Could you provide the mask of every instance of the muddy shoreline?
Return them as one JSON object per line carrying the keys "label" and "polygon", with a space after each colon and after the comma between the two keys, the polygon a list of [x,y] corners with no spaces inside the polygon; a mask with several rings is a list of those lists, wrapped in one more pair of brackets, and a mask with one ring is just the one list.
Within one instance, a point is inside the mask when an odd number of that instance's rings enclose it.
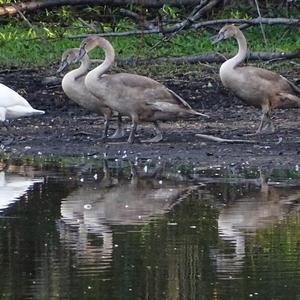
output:
{"label": "muddy shoreline", "polygon": [[[297,166],[300,162],[300,115],[298,109],[282,109],[274,110],[273,120],[277,130],[275,134],[265,134],[253,137],[245,137],[244,134],[254,132],[258,124],[260,116],[260,110],[243,104],[240,100],[236,99],[221,86],[216,69],[210,70],[200,75],[195,72],[178,74],[175,76],[154,78],[159,80],[179,94],[194,108],[211,116],[211,119],[198,118],[161,123],[165,138],[163,142],[155,144],[138,143],[138,139],[149,139],[153,133],[152,125],[139,126],[137,142],[131,145],[126,143],[130,127],[129,119],[125,119],[125,125],[127,129],[127,137],[121,140],[103,142],[100,138],[103,126],[103,119],[95,114],[87,111],[70,101],[64,94],[59,83],[45,84],[44,78],[49,76],[49,70],[17,70],[0,73],[0,82],[16,90],[21,94],[36,108],[45,110],[47,114],[37,117],[25,118],[12,121],[8,131],[1,125],[0,138],[1,152],[15,155],[68,156],[91,156],[123,159],[148,158],[155,160],[170,161],[177,163],[191,163],[199,165],[222,165],[243,164],[257,166],[288,167]],[[251,139],[256,140],[255,144],[235,144],[219,143],[196,137],[197,133],[233,139]],[[300,80],[296,71],[290,73],[288,77],[295,80],[298,85]]]}

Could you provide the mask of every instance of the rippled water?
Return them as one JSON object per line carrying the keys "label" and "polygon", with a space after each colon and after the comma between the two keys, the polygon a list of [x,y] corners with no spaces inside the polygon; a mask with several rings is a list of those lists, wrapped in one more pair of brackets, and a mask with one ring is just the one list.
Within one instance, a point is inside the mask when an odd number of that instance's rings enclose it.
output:
{"label": "rippled water", "polygon": [[266,173],[253,169],[192,168],[168,168],[160,166],[127,164],[122,168],[114,162],[103,162],[103,168],[87,165],[65,169],[38,168],[10,166],[0,173],[0,299],[203,299],[300,299],[300,174],[294,170],[273,170]]}

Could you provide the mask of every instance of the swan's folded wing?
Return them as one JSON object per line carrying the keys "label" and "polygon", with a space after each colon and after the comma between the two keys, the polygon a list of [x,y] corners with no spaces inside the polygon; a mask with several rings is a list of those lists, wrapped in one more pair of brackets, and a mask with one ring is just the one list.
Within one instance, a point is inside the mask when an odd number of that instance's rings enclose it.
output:
{"label": "swan's folded wing", "polygon": [[10,88],[2,84],[0,84],[0,106],[3,107],[8,107],[18,105],[29,107],[31,107],[29,103],[20,95],[16,92]]}
{"label": "swan's folded wing", "polygon": [[169,103],[170,102],[154,101],[150,101],[146,103],[148,105],[154,110],[171,113],[178,113],[181,109],[177,104]]}

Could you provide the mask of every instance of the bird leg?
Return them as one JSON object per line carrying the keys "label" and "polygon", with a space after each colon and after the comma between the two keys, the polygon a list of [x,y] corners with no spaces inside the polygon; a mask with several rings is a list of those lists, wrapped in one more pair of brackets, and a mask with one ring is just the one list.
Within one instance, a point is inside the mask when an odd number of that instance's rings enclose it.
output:
{"label": "bird leg", "polygon": [[134,119],[132,119],[132,124],[131,131],[129,137],[127,141],[128,143],[132,143],[134,142],[135,134],[137,127],[137,121]]}
{"label": "bird leg", "polygon": [[[264,129],[266,129],[267,126],[269,126],[269,121],[271,124],[271,120],[268,118],[267,113],[263,112],[259,126],[255,133],[252,133],[244,134],[244,136],[253,136],[261,134]],[[267,123],[265,126],[264,124],[267,122]]]}
{"label": "bird leg", "polygon": [[266,125],[261,129],[264,131],[268,131],[272,133],[276,132],[275,131],[275,128],[273,122],[272,122],[270,113],[267,113],[266,116]]}
{"label": "bird leg", "polygon": [[122,118],[120,114],[118,114],[117,119],[117,128],[113,135],[108,138],[112,139],[116,139],[124,137],[125,134],[122,123]]}
{"label": "bird leg", "polygon": [[261,120],[258,128],[256,132],[256,134],[260,134],[265,126],[264,127],[265,122],[267,122],[266,127],[268,124],[268,118],[267,113],[263,112],[262,117],[261,115]]}
{"label": "bird leg", "polygon": [[109,122],[110,122],[109,118],[105,118],[104,125],[104,129],[102,135],[101,140],[105,140],[106,139],[108,134]]}
{"label": "bird leg", "polygon": [[264,123],[267,121],[265,120],[267,117],[265,113],[263,113],[261,119],[259,126],[255,133],[252,133],[244,134],[244,136],[249,136],[249,137],[261,134],[264,128],[265,130],[266,126],[268,126],[268,125],[267,123],[264,127]]}
{"label": "bird leg", "polygon": [[268,131],[272,133],[275,131],[275,128],[271,119],[271,115],[270,111],[266,111],[268,112],[263,112],[263,113],[262,117],[261,122],[257,131],[257,133],[261,133],[263,131]]}
{"label": "bird leg", "polygon": [[153,122],[153,123],[155,127],[155,129],[156,135],[151,139],[147,140],[143,140],[140,142],[155,143],[159,142],[163,140],[163,135],[160,127],[159,126],[158,122],[156,121]]}
{"label": "bird leg", "polygon": [[258,128],[254,134],[247,134],[247,136],[256,135],[263,133],[263,131],[265,131],[270,128],[271,133],[272,132],[276,131],[275,130],[274,126],[271,120],[271,109],[269,104],[264,104],[262,107],[262,114],[260,123]]}

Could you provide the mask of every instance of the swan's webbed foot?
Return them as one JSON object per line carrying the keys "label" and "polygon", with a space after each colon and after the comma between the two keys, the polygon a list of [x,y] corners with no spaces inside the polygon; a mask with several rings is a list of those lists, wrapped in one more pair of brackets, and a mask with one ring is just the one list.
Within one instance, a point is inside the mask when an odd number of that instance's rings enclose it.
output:
{"label": "swan's webbed foot", "polygon": [[263,127],[262,132],[265,133],[274,133],[275,131],[275,127],[272,121],[269,119],[267,124]]}
{"label": "swan's webbed foot", "polygon": [[125,132],[123,128],[116,128],[118,129],[114,132],[115,133],[107,138],[111,139],[117,139],[121,138],[125,136]]}
{"label": "swan's webbed foot", "polygon": [[127,141],[127,143],[132,144],[133,144],[134,140],[134,138],[130,137],[129,137]]}
{"label": "swan's webbed foot", "polygon": [[[261,135],[264,134],[271,134],[275,132],[275,128],[273,124],[271,123],[272,125],[265,126],[264,128],[260,130],[256,130],[254,133],[250,133],[244,134],[242,135],[248,137]],[[270,126],[270,130],[269,128]]]}
{"label": "swan's webbed foot", "polygon": [[148,140],[141,140],[141,142],[146,143],[155,143],[159,142],[163,140],[163,135],[161,130],[157,121],[153,122],[155,126],[155,129],[156,135],[152,138]]}
{"label": "swan's webbed foot", "polygon": [[267,113],[263,113],[261,119],[259,126],[255,133],[247,134],[244,135],[247,136],[252,136],[262,134],[268,134],[273,133],[275,132],[275,128],[272,121],[270,116],[270,112],[268,110]]}
{"label": "swan's webbed foot", "polygon": [[102,137],[97,138],[97,141],[103,142],[103,143],[107,141],[108,139],[108,137],[104,135],[100,136]]}
{"label": "swan's webbed foot", "polygon": [[243,134],[243,136],[248,137],[256,136],[260,134],[262,134],[262,132],[261,132],[255,131],[257,132],[251,133]]}
{"label": "swan's webbed foot", "polygon": [[117,121],[117,128],[113,135],[112,135],[107,138],[112,139],[117,139],[121,138],[125,136],[125,132],[123,128],[122,122],[122,118],[120,114],[118,114]]}
{"label": "swan's webbed foot", "polygon": [[7,138],[6,136],[6,138],[2,140],[1,138],[0,140],[0,144],[2,144],[4,146],[9,146],[15,141],[15,137],[8,136]]}
{"label": "swan's webbed foot", "polygon": [[152,138],[147,140],[141,140],[142,143],[157,143],[163,140],[163,137],[161,136],[156,136]]}

